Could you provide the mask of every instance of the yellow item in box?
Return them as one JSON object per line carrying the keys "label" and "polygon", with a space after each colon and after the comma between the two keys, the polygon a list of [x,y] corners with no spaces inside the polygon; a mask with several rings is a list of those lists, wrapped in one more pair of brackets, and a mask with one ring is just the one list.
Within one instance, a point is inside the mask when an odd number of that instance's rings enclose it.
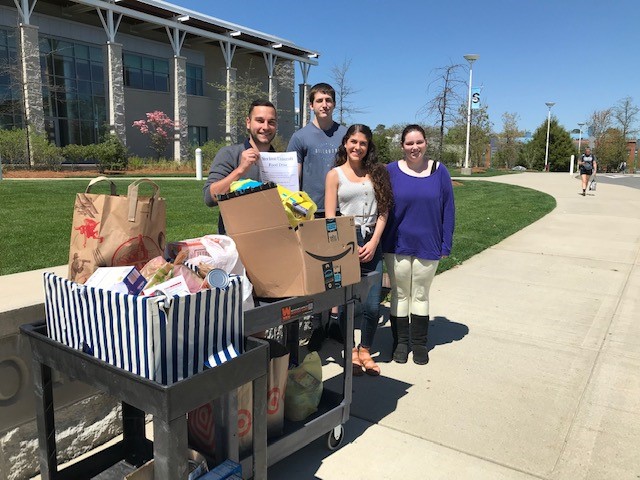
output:
{"label": "yellow item in box", "polygon": [[314,214],[317,210],[317,206],[313,200],[309,197],[307,193],[302,191],[294,192],[278,184],[277,189],[286,212],[289,222],[292,227],[296,227],[301,222],[307,220],[311,220],[314,218]]}

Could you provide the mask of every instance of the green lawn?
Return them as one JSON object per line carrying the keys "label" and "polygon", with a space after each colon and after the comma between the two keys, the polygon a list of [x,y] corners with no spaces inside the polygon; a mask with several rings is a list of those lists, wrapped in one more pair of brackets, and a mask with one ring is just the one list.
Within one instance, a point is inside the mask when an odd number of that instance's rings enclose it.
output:
{"label": "green lawn", "polygon": [[[88,180],[70,180],[18,181],[0,180],[0,275],[8,274],[66,264],[71,230],[72,211],[76,193],[84,191]],[[463,182],[454,188],[456,200],[456,228],[454,236],[454,246],[451,256],[440,263],[439,271],[447,270],[539,219],[555,207],[555,200],[546,194],[519,187],[480,181]],[[218,212],[205,206],[202,200],[202,182],[194,180],[160,180],[156,180],[167,205],[167,240],[173,241],[216,232]],[[115,180],[119,193],[126,194],[127,180]],[[92,192],[106,192],[106,188],[95,188]]]}

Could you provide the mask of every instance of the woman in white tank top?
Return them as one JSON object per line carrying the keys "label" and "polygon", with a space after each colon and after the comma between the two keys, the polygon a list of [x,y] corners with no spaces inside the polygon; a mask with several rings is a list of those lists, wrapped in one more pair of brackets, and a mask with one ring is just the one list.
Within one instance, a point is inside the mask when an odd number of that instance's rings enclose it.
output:
{"label": "woman in white tank top", "polygon": [[359,248],[358,252],[362,271],[378,271],[380,275],[378,281],[371,288],[365,303],[359,308],[356,304],[356,319],[361,321],[361,343],[352,350],[353,375],[361,375],[365,372],[375,377],[380,374],[380,369],[370,355],[370,350],[378,326],[381,289],[382,253],[380,242],[393,196],[388,173],[384,165],[378,163],[375,147],[372,141],[372,131],[365,125],[357,124],[349,127],[336,156],[336,167],[327,173],[325,195],[325,218],[334,218],[339,210],[341,215],[350,215],[354,217]]}

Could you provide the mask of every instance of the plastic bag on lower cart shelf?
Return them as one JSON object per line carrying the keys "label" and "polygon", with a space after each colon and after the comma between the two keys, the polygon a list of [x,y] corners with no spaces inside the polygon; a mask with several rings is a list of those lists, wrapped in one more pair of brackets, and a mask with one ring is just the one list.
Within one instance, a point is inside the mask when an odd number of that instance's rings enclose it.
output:
{"label": "plastic bag on lower cart shelf", "polygon": [[[267,434],[268,438],[282,435],[284,422],[285,408],[284,403],[287,380],[287,372],[290,354],[285,346],[273,340],[265,339],[269,342],[270,350],[270,358],[268,374],[267,411]],[[188,413],[188,425],[189,443],[208,456],[214,456],[215,450],[215,431],[213,402],[209,402]],[[243,454],[249,452],[252,446],[253,426],[253,399],[252,383],[248,383],[238,388],[237,394],[238,400],[238,434],[240,450]]]}
{"label": "plastic bag on lower cart shelf", "polygon": [[308,354],[300,365],[289,370],[287,382],[287,388],[285,396],[285,419],[292,421],[300,421],[317,411],[323,390],[322,375],[322,366],[320,358],[317,352],[312,352]]}

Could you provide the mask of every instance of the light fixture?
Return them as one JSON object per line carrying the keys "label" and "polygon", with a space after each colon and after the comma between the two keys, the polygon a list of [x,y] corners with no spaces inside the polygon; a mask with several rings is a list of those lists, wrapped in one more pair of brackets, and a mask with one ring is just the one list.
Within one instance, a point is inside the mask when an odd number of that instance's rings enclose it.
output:
{"label": "light fixture", "polygon": [[190,16],[188,15],[183,15],[178,17],[175,19],[179,22],[185,22],[190,20]]}
{"label": "light fixture", "polygon": [[277,49],[284,47],[282,43],[278,43],[276,44],[271,45],[272,48]]}
{"label": "light fixture", "polygon": [[243,33],[240,31],[231,31],[233,32],[229,32],[229,36],[234,37],[240,36]]}
{"label": "light fixture", "polygon": [[310,53],[306,55],[308,56],[306,57],[311,58],[318,58],[319,55],[316,53]]}

